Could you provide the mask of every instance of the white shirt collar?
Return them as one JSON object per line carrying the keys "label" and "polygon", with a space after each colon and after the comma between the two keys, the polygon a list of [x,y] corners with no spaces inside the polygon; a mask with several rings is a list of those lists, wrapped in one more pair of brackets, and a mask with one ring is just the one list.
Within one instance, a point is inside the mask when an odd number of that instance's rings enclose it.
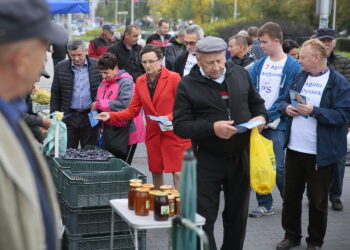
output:
{"label": "white shirt collar", "polygon": [[219,77],[215,79],[213,79],[209,77],[205,74],[203,69],[201,68],[203,67],[200,67],[200,71],[203,76],[204,77],[212,80],[220,84],[222,84],[224,82],[225,78],[226,70],[226,66],[223,73],[220,77]]}

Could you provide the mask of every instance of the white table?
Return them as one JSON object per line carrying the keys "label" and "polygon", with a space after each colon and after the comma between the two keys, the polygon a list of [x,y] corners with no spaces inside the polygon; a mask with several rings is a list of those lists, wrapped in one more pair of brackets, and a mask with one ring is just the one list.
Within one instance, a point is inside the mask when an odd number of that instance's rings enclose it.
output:
{"label": "white table", "polygon": [[[172,216],[166,221],[154,221],[154,215],[153,211],[150,211],[148,216],[136,216],[134,211],[128,209],[128,199],[115,199],[110,201],[110,205],[112,209],[111,228],[111,234],[110,249],[113,250],[114,226],[114,213],[118,213],[128,224],[128,225],[134,229],[134,233],[133,235],[135,250],[138,250],[138,230],[148,229],[171,228],[172,226]],[[200,227],[205,224],[205,218],[197,214],[196,215],[196,225]]]}

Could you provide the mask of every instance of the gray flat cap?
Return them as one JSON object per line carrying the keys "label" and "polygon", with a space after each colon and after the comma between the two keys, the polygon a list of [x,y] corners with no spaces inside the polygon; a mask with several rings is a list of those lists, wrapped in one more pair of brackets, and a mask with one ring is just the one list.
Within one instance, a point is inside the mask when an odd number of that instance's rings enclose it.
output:
{"label": "gray flat cap", "polygon": [[225,51],[227,49],[227,45],[225,41],[222,39],[217,37],[209,36],[208,36],[201,39],[196,43],[197,51],[197,52],[202,53],[209,53]]}

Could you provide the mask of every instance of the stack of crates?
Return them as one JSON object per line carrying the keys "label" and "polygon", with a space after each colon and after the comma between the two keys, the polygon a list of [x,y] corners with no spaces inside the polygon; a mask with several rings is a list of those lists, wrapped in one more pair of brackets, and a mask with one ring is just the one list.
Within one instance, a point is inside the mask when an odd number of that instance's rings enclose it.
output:
{"label": "stack of crates", "polygon": [[[110,199],[116,199],[127,198],[129,180],[136,178],[142,179],[144,184],[146,181],[146,177],[143,173],[117,158],[112,158],[107,161],[85,161],[65,160],[61,158],[51,158],[50,167],[61,208],[63,224],[65,225],[65,233],[63,239],[63,249],[72,250],[109,249],[110,243],[111,214]],[[114,249],[134,249],[134,243],[129,230],[128,224],[117,214],[115,214],[114,229]],[[142,231],[139,235],[140,246],[145,246],[145,231]]]}

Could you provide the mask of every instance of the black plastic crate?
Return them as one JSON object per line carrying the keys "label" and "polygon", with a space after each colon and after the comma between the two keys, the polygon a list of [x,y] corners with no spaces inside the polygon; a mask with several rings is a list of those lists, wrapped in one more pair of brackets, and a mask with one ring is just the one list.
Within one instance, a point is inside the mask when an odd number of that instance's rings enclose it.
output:
{"label": "black plastic crate", "polygon": [[[110,206],[106,207],[96,208],[83,208],[73,209],[69,208],[66,204],[63,204],[62,209],[62,219],[66,229],[70,235],[74,235],[103,234],[109,234],[111,227],[111,210]],[[114,232],[117,233],[124,232],[128,232],[129,230],[128,224],[117,214],[115,212],[114,219]]]}
{"label": "black plastic crate", "polygon": [[[99,235],[87,237],[81,236],[83,237],[72,237],[69,233],[65,232],[63,239],[63,250],[110,250],[110,243],[111,235]],[[129,233],[114,235],[113,250],[134,250],[135,246],[134,245],[133,238]],[[139,249],[146,250],[146,232],[147,231],[143,230],[138,232],[138,237]]]}
{"label": "black plastic crate", "polygon": [[109,200],[116,199],[127,198],[128,192],[129,180],[137,178],[143,180],[143,183],[146,183],[146,176],[140,171],[132,167],[124,167],[120,172],[101,172],[85,173],[77,172],[75,173],[69,170],[62,172],[62,200],[71,208],[91,207],[104,206],[109,206]]}
{"label": "black plastic crate", "polygon": [[127,163],[121,160],[116,158],[112,158],[108,161],[99,162],[91,161],[79,161],[67,160],[60,158],[52,158],[50,166],[51,172],[57,193],[62,193],[62,170],[70,170],[73,172],[87,172],[110,171],[121,171],[121,169],[125,167],[130,167]]}

